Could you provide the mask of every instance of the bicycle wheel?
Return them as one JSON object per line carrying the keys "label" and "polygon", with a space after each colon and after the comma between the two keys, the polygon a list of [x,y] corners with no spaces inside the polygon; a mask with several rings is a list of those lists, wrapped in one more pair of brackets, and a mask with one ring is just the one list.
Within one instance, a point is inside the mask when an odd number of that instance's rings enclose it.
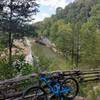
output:
{"label": "bicycle wheel", "polygon": [[73,78],[66,78],[63,83],[63,86],[69,88],[70,89],[72,90],[70,90],[66,93],[62,94],[65,95],[63,96],[69,99],[72,98],[72,99],[78,94],[79,90],[79,86],[77,81]]}
{"label": "bicycle wheel", "polygon": [[22,99],[25,100],[47,100],[47,96],[45,91],[40,87],[31,87],[27,89],[23,94]]}

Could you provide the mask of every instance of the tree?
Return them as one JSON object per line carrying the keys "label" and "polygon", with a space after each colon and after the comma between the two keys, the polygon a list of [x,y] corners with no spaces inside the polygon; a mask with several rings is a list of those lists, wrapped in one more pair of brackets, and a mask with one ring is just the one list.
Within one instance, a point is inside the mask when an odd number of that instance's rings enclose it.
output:
{"label": "tree", "polygon": [[51,28],[51,35],[50,33],[51,39],[55,42],[56,46],[61,50],[59,51],[62,51],[67,60],[70,58],[71,54],[72,38],[72,28],[71,23],[65,24],[64,20],[59,20],[53,24]]}
{"label": "tree", "polygon": [[31,21],[33,19],[32,16],[38,12],[38,5],[35,0],[1,0],[0,3],[0,12],[3,12],[1,13],[0,14],[0,20],[2,24],[2,30],[6,30],[7,33],[8,31],[9,39],[9,64],[11,67],[12,63],[12,48],[13,38],[13,34],[11,33],[17,32],[18,28],[26,23]]}
{"label": "tree", "polygon": [[100,58],[100,34],[99,36],[100,30],[100,13],[97,12],[100,12],[100,4],[96,4],[92,9],[91,12],[91,16],[86,23],[83,24],[81,30],[81,56],[82,64],[84,61],[84,64],[88,64],[94,66],[96,65],[96,68],[99,64],[100,60],[99,56]]}
{"label": "tree", "polygon": [[60,7],[59,6],[56,10],[56,15],[58,19],[64,18],[63,17],[63,9]]}

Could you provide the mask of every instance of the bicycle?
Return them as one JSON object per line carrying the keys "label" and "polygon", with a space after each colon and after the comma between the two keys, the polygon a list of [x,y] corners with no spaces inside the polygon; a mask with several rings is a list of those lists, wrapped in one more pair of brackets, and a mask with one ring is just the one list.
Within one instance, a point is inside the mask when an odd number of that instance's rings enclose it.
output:
{"label": "bicycle", "polygon": [[[23,98],[28,97],[30,96],[27,96],[30,91],[32,94],[33,95],[33,99],[23,99],[26,100],[62,100],[73,99],[78,93],[79,88],[78,85],[77,81],[73,78],[67,78],[63,80],[60,79],[63,78],[60,74],[58,76],[46,77],[46,75],[42,74],[41,73],[39,80],[40,86],[38,87],[31,87],[26,90],[23,95]],[[38,93],[36,93],[37,90],[42,90]],[[31,91],[33,89],[32,93]]]}
{"label": "bicycle", "polygon": [[64,99],[60,99],[62,98],[66,98],[69,99],[73,98],[77,95],[79,91],[79,87],[78,83],[75,78],[69,77],[65,78],[64,75],[65,74],[61,74],[59,73],[54,76],[53,75],[50,77],[46,77],[45,75],[43,76],[42,77],[40,81],[41,82],[43,83],[43,81],[45,85],[43,86],[42,86],[46,91],[47,94],[53,94],[53,100],[54,100],[54,98],[55,96],[56,99],[55,100],[57,100],[57,98],[61,98],[59,99],[62,100],[66,100]]}

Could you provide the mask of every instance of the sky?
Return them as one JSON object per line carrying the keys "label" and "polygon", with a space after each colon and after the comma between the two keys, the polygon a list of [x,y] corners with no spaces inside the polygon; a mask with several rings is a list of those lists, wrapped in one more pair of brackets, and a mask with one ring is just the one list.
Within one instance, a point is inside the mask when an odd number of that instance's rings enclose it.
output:
{"label": "sky", "polygon": [[74,1],[75,0],[37,0],[37,2],[40,6],[39,9],[39,13],[36,13],[38,14],[33,17],[35,18],[34,22],[42,21],[44,18],[49,17],[53,14],[55,14],[56,8],[58,7],[62,7],[63,8],[70,3]]}

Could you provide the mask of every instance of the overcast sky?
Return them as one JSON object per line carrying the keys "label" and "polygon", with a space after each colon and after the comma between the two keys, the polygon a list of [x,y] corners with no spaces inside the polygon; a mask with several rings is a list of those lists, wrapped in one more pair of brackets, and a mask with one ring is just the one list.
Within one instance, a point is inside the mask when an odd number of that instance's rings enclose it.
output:
{"label": "overcast sky", "polygon": [[34,23],[35,22],[40,21],[44,19],[45,17],[49,17],[53,14],[55,14],[55,11],[57,7],[62,7],[63,8],[68,4],[74,1],[75,0],[38,0],[36,1],[40,4],[39,11],[40,11],[35,17]]}

